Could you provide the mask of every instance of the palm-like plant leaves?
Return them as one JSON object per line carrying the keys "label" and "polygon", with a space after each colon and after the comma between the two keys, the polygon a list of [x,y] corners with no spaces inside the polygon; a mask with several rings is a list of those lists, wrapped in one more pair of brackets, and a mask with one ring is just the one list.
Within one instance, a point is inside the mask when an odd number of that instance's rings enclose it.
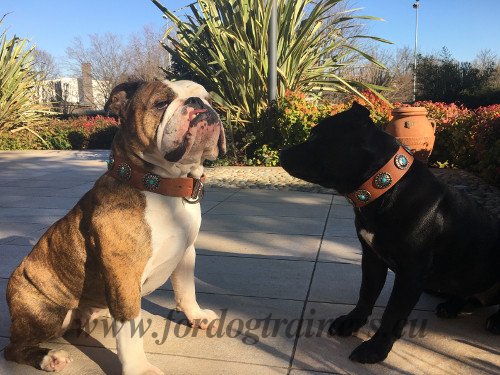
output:
{"label": "palm-like plant leaves", "polygon": [[[17,129],[38,123],[44,120],[44,115],[49,113],[40,105],[34,100],[35,90],[37,83],[36,78],[30,69],[33,59],[33,51],[34,47],[27,48],[27,41],[14,36],[8,40],[5,31],[0,33],[0,130],[13,130]],[[4,19],[1,18],[0,25]]]}
{"label": "palm-like plant leaves", "polygon": [[[151,0],[174,25],[164,34],[167,41],[164,46],[182,66],[213,92],[217,103],[235,116],[254,122],[267,105],[268,49],[268,30],[271,14],[271,1],[261,0],[200,0],[190,5],[191,14],[184,21],[156,0]],[[349,92],[362,96],[360,89],[376,90],[380,88],[367,84],[350,80],[342,77],[343,68],[365,58],[374,64],[381,66],[374,58],[360,49],[354,42],[356,38],[369,38],[382,42],[388,42],[382,39],[363,35],[346,37],[343,33],[355,19],[378,19],[370,16],[354,16],[348,11],[332,16],[333,7],[343,0],[295,0],[278,0],[278,81],[278,96],[282,96],[286,89],[309,91]]]}

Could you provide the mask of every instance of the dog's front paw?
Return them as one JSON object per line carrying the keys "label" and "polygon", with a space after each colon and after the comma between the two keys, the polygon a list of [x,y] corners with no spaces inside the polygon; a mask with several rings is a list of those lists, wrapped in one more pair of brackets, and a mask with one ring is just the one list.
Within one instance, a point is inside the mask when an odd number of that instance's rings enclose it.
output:
{"label": "dog's front paw", "polygon": [[165,375],[165,373],[161,370],[155,366],[149,363],[147,363],[147,364],[139,369],[140,368],[132,367],[127,367],[123,369],[123,375]]}
{"label": "dog's front paw", "polygon": [[61,371],[65,368],[67,364],[71,363],[73,360],[69,353],[63,350],[50,350],[43,358],[40,364],[40,368],[45,371],[50,372],[57,372]]}
{"label": "dog's front paw", "polygon": [[193,314],[189,314],[188,317],[190,323],[193,327],[197,327],[201,329],[205,330],[209,328],[212,329],[218,328],[217,321],[219,317],[214,311],[207,309],[200,309],[199,311]]}
{"label": "dog's front paw", "polygon": [[351,354],[349,357],[350,360],[362,363],[376,363],[382,361],[386,358],[392,347],[394,341],[388,337],[376,334],[375,336],[359,345]]}
{"label": "dog's front paw", "polygon": [[328,331],[330,335],[349,336],[354,332],[355,332],[364,325],[365,325],[367,321],[367,317],[357,317],[349,315],[344,315],[337,318],[331,325]]}
{"label": "dog's front paw", "polygon": [[457,318],[466,303],[466,301],[460,298],[454,297],[446,301],[437,305],[436,310],[436,314],[439,318],[452,319]]}
{"label": "dog's front paw", "polygon": [[486,329],[492,333],[495,334],[499,335],[500,333],[500,311],[498,311],[498,312],[492,315],[487,319],[486,324]]}

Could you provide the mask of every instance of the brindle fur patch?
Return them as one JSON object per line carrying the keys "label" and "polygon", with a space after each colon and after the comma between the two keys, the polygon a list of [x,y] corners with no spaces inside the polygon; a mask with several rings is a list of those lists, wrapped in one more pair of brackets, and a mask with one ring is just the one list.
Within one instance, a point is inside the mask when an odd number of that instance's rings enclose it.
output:
{"label": "brindle fur patch", "polygon": [[[143,193],[107,176],[103,176],[96,183],[93,189],[86,194],[68,214],[50,227],[10,277],[7,289],[7,299],[11,316],[11,343],[5,352],[6,359],[35,365],[48,351],[34,349],[39,343],[60,336],[63,320],[69,310],[84,306],[109,307],[112,316],[121,321],[132,319],[140,313],[141,285],[141,274],[151,254],[150,230],[143,215],[146,203]],[[33,352],[38,354],[33,360]]]}

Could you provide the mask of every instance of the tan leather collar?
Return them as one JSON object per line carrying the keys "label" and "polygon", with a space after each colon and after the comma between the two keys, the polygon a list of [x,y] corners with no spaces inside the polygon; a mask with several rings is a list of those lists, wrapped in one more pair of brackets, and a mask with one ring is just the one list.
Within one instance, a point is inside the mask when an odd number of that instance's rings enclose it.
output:
{"label": "tan leather collar", "polygon": [[149,171],[133,165],[128,160],[116,157],[111,152],[108,162],[108,171],[106,174],[139,190],[148,191],[167,196],[184,198],[188,203],[197,203],[202,199],[204,191],[204,184],[205,177],[204,175],[199,179],[189,177],[185,178],[163,178]]}
{"label": "tan leather collar", "polygon": [[414,159],[411,153],[402,146],[400,146],[398,150],[385,165],[367,180],[356,190],[346,195],[347,200],[356,208],[361,208],[372,202],[389,190],[399,181],[410,168]]}

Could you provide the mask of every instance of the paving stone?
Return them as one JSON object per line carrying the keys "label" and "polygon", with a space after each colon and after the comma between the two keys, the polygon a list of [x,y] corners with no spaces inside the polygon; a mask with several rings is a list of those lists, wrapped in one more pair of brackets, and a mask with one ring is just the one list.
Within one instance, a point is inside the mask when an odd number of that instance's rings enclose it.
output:
{"label": "paving stone", "polygon": [[325,232],[325,236],[330,237],[330,236],[347,237],[352,237],[357,238],[357,234],[355,229],[354,222],[353,218],[341,218],[331,217],[328,221]]}
{"label": "paving stone", "polygon": [[313,204],[315,205],[320,204],[329,205],[332,199],[332,194],[319,194],[303,192],[287,191],[276,193],[276,191],[263,189],[240,189],[237,193],[231,196],[227,201],[234,201],[246,203],[264,203],[268,202],[273,203],[284,203],[309,204]]}
{"label": "paving stone", "polygon": [[252,202],[230,201],[222,202],[222,203],[212,210],[211,210],[210,214],[215,215],[233,215],[242,214],[250,216],[266,216],[270,217],[279,216],[284,216],[298,218],[303,218],[307,217],[316,218],[326,218],[329,208],[328,204],[302,204],[275,202],[277,203],[265,202]]}
{"label": "paving stone", "polygon": [[[317,263],[309,297],[310,301],[355,305],[358,300],[362,274],[360,265],[350,264],[323,263]],[[437,304],[444,301],[443,299],[423,293],[415,309],[430,311],[434,311]],[[385,285],[376,303],[376,306],[386,306],[394,283],[394,274],[389,270]]]}
{"label": "paving stone", "polygon": [[44,224],[36,223],[18,223],[0,222],[0,244],[4,244],[9,243],[19,238],[23,238],[30,237],[32,232],[33,233],[40,230],[43,228],[48,227]]}
{"label": "paving stone", "polygon": [[362,251],[360,242],[359,242],[358,238],[350,237],[336,237],[330,236],[328,237],[324,237],[321,244],[321,249],[318,260],[322,262],[328,261],[333,262],[360,264]]}
{"label": "paving stone", "polygon": [[[186,324],[184,315],[173,310],[175,304],[172,292],[156,291],[143,300],[144,343],[146,352],[218,360],[222,369],[227,361],[287,368],[290,359],[303,303],[298,301],[289,301],[261,298],[253,298],[218,295],[198,294],[198,301],[203,308],[209,308],[218,313],[221,318],[217,330],[209,332],[190,328]],[[64,337],[54,341],[63,343],[68,342],[78,346],[82,346],[116,348],[116,343],[109,329],[107,335],[105,328],[111,324],[109,319],[100,319],[90,326],[91,337],[71,330]]]}
{"label": "paving stone", "polygon": [[0,278],[9,278],[13,271],[21,262],[24,257],[29,254],[32,248],[30,245],[26,246],[14,245],[0,245]]}
{"label": "paving stone", "polygon": [[[287,375],[287,369],[253,364],[214,360],[206,358],[194,358],[187,352],[185,356],[156,354],[147,354],[148,360],[167,374],[186,375],[217,375],[253,375],[257,374],[268,375]],[[68,351],[74,361],[61,372],[66,375],[121,375],[121,365],[114,349],[92,347],[65,345],[54,343],[49,343],[43,346],[53,349],[62,349]],[[7,375],[40,375],[41,371],[25,365],[20,365],[5,361],[2,354],[0,358],[0,373]]]}
{"label": "paving stone", "polygon": [[349,205],[337,204],[333,204],[330,211],[329,217],[332,218],[353,219],[354,219],[355,216],[353,208]]}
{"label": "paving stone", "polygon": [[36,196],[7,196],[0,198],[0,208],[35,208],[64,209],[69,210],[77,203],[80,198],[55,196],[48,197]]}
{"label": "paving stone", "polygon": [[327,335],[328,321],[349,311],[344,305],[309,303],[306,308],[305,321],[312,323],[304,324],[293,363],[293,368],[340,374],[458,374],[492,374],[500,372],[498,338],[484,330],[484,318],[495,310],[486,309],[467,317],[451,320],[439,320],[432,312],[415,311],[410,315],[408,324],[401,339],[396,342],[390,354],[383,363],[371,365],[363,365],[349,360],[348,356],[360,343],[373,335],[379,323],[383,309],[376,308],[373,316],[369,323],[353,336],[345,338]]}
{"label": "paving stone", "polygon": [[[295,334],[320,243],[321,248],[310,292],[303,329],[318,327],[321,322],[349,312],[357,301],[361,277],[360,246],[355,233],[352,208],[343,197],[332,191],[292,178],[281,168],[224,167],[207,170],[206,197],[202,203],[203,225],[197,242],[198,252],[196,276],[198,300],[202,308],[210,308],[225,316],[220,337],[209,337],[203,330],[194,334],[186,324],[182,313],[174,312],[175,302],[168,285],[143,299],[144,321],[151,318],[151,326],[144,338],[149,360],[171,374],[286,374],[293,350]],[[397,343],[386,361],[377,365],[359,365],[348,360],[349,353],[363,340],[369,337],[380,318],[395,277],[389,273],[387,282],[369,324],[355,336],[343,339],[328,336],[300,337],[290,375],[335,373],[364,374],[491,374],[500,372],[498,339],[484,331],[484,319],[495,310],[485,309],[454,320],[438,320],[433,311],[440,299],[424,294],[410,318],[415,335],[410,336],[410,331]],[[0,152],[0,228],[4,228],[7,238],[0,239],[0,294],[5,296],[7,278],[14,268],[51,223],[63,216],[105,170],[108,151],[36,151],[32,152]],[[63,338],[47,344],[51,348],[65,347],[76,359],[64,374],[121,374],[120,365],[114,351],[116,344],[111,334],[104,335],[105,318],[89,337],[70,332]],[[9,332],[9,317],[5,300],[0,300],[0,350],[6,345]],[[0,374],[40,374],[36,369],[5,362],[0,354]],[[479,201],[494,202],[495,192],[472,180],[466,184]],[[464,182],[468,177],[452,171],[442,178],[451,185],[457,175]],[[266,321],[279,327],[273,335],[263,328]],[[325,216],[332,204],[325,233]],[[165,342],[160,342],[166,329],[169,334]],[[417,336],[424,324],[426,336]]]}
{"label": "paving stone", "polygon": [[[196,262],[196,291],[205,293],[250,296],[303,300],[306,296],[314,264],[309,261],[295,261],[271,259],[213,256],[207,256],[199,255]],[[171,290],[170,281],[163,287]]]}
{"label": "paving stone", "polygon": [[321,239],[321,236],[309,236],[297,235],[277,234],[242,232],[223,232],[201,231],[198,236],[196,243],[197,254],[214,255],[241,256],[244,257],[263,257],[269,259],[282,259],[293,260],[300,259],[315,260]]}
{"label": "paving stone", "polygon": [[318,218],[271,217],[259,216],[229,215],[214,215],[209,213],[204,215],[201,227],[201,231],[240,232],[269,233],[283,234],[308,235],[322,235],[324,226],[324,219]]}
{"label": "paving stone", "polygon": [[41,236],[47,231],[48,227],[37,230],[27,234],[23,234],[11,236],[9,236],[3,239],[0,239],[0,245],[6,244],[11,245],[15,245],[34,246],[38,241]]}

